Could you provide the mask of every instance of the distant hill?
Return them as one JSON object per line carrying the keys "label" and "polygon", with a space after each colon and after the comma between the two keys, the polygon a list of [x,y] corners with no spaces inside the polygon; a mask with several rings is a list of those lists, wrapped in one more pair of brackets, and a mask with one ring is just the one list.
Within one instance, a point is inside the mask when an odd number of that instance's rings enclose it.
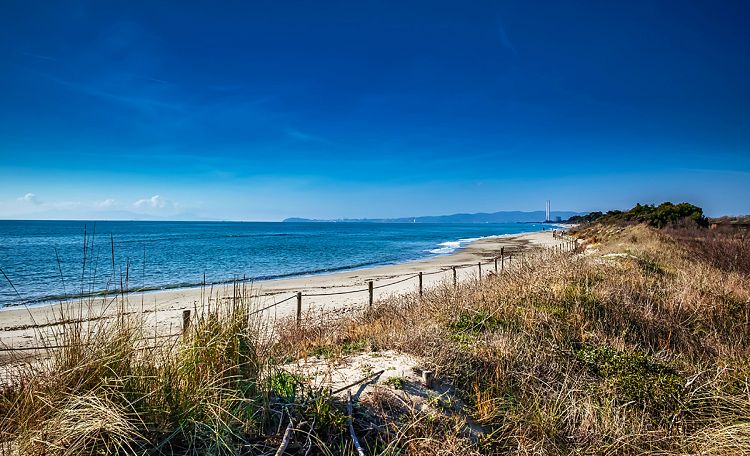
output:
{"label": "distant hill", "polygon": [[[543,222],[545,218],[545,211],[501,211],[492,213],[466,213],[447,215],[392,218],[336,219],[330,219],[326,220],[320,219],[292,218],[286,218],[283,222],[309,223],[320,222],[365,223],[518,223]],[[551,211],[551,217],[553,221],[558,217],[562,220],[566,220],[572,217],[585,215],[585,213],[566,211]]]}

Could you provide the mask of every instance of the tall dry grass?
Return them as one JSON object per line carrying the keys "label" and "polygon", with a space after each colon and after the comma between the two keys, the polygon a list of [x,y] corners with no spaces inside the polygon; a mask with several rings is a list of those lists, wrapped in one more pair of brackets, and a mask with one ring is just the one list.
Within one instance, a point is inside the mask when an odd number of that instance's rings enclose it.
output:
{"label": "tall dry grass", "polygon": [[[453,286],[449,282],[425,292],[425,296],[406,295],[379,302],[374,308],[334,319],[307,320],[299,327],[292,320],[268,323],[248,315],[253,304],[240,298],[201,314],[186,336],[161,343],[144,342],[140,321],[124,318],[106,331],[82,332],[75,322],[67,328],[71,334],[83,334],[72,347],[51,351],[48,361],[18,365],[15,381],[0,393],[0,438],[10,454],[273,454],[291,420],[293,428],[287,454],[355,454],[345,424],[345,408],[337,398],[282,369],[285,363],[319,353],[342,358],[355,352],[391,349],[415,355],[461,403],[440,414],[414,410],[386,391],[373,395],[355,411],[355,429],[368,454],[642,454],[750,454],[750,276],[741,262],[727,268],[686,241],[683,234],[632,227],[592,227],[576,235],[589,240],[589,248],[584,255],[528,255],[526,264],[486,280]],[[466,433],[467,422],[478,431]]]}
{"label": "tall dry grass", "polygon": [[[647,227],[606,227],[578,235],[597,239],[596,252],[577,256],[536,257],[528,266],[481,283],[465,284],[454,290],[450,283],[430,291],[421,300],[416,296],[400,296],[353,320],[286,334],[284,352],[293,358],[318,347],[342,347],[365,339],[367,347],[396,349],[422,357],[426,366],[435,369],[440,380],[451,385],[465,402],[470,419],[484,427],[483,437],[473,441],[459,436],[455,428],[425,435],[416,428],[400,450],[408,454],[466,453],[466,445],[477,453],[532,453],[555,454],[573,452],[594,454],[685,453],[745,454],[750,452],[747,430],[750,423],[750,321],[750,281],[744,271],[721,269],[679,239]],[[398,425],[404,429],[414,418],[405,413]]]}
{"label": "tall dry grass", "polygon": [[56,344],[63,348],[50,349],[42,361],[13,365],[12,383],[5,386],[0,395],[0,435],[7,452],[24,454],[233,454],[257,436],[262,436],[273,420],[268,416],[270,398],[264,386],[271,371],[264,350],[263,333],[256,320],[249,319],[247,304],[235,301],[201,312],[189,331],[179,338],[157,339],[143,331],[142,322],[136,317],[124,315],[107,325],[103,323],[94,331],[85,330],[81,321],[63,324]]}

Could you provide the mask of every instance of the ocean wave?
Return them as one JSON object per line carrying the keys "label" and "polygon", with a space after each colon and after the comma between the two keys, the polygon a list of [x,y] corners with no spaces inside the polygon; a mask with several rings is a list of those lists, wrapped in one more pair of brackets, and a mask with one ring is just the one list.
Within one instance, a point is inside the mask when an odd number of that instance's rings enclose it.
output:
{"label": "ocean wave", "polygon": [[448,254],[452,253],[468,244],[481,239],[495,236],[485,236],[487,237],[463,238],[459,239],[455,241],[448,241],[439,243],[437,248],[427,250],[427,252],[434,254]]}
{"label": "ocean wave", "polygon": [[459,248],[460,248],[461,244],[460,240],[458,241],[451,241],[443,242],[438,244],[439,247],[434,249],[428,250],[429,253],[438,254],[445,254],[450,253],[454,251]]}
{"label": "ocean wave", "polygon": [[507,234],[494,235],[468,238],[461,238],[455,241],[448,241],[439,243],[437,248],[426,250],[426,252],[433,254],[449,254],[455,252],[455,251],[464,247],[469,244],[482,239],[492,238],[507,237],[515,236],[520,233],[509,233]]}

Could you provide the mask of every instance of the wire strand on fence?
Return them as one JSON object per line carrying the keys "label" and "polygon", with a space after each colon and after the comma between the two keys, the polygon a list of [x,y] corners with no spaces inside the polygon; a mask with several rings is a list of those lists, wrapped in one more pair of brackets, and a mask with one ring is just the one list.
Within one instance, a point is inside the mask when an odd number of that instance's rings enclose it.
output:
{"label": "wire strand on fence", "polygon": [[368,291],[368,289],[358,289],[356,290],[351,290],[335,292],[317,293],[303,294],[303,297],[310,297],[327,296],[340,295],[357,293],[364,292]]}
{"label": "wire strand on fence", "polygon": [[[260,309],[257,309],[252,312],[250,312],[250,315],[253,315],[259,313],[277,306],[296,297],[297,295],[295,294],[293,295],[288,297],[282,300],[269,305],[264,307]],[[275,296],[273,295],[261,295],[257,297]]]}
{"label": "wire strand on fence", "polygon": [[423,273],[423,276],[425,276],[437,274],[442,274],[451,271],[451,268],[446,268],[448,269],[443,269],[436,271],[431,272]]}
{"label": "wire strand on fence", "polygon": [[373,289],[378,289],[387,287],[401,283],[418,277],[418,274],[414,274],[405,278],[389,283],[376,286],[373,286]]}

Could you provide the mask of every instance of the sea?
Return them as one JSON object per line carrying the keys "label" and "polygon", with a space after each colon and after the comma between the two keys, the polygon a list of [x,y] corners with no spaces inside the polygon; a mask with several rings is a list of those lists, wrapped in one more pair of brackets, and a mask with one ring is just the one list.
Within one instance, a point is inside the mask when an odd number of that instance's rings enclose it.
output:
{"label": "sea", "polygon": [[372,223],[206,222],[110,221],[0,221],[0,307],[45,303],[121,290],[148,291],[231,282],[235,280],[261,280],[318,274],[406,262],[451,253],[477,239],[490,236],[508,235],[541,230],[552,225],[525,223],[491,224]]}

